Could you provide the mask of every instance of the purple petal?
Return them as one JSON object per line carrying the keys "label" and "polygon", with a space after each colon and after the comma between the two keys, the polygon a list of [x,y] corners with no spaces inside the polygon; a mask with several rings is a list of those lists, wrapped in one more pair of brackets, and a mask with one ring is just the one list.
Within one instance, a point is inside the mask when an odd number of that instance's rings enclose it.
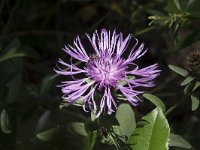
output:
{"label": "purple petal", "polygon": [[76,59],[84,62],[88,62],[89,58],[86,58],[88,57],[84,55],[79,51],[78,51],[74,48],[72,46],[68,45],[68,48],[66,45],[65,48],[61,49],[64,51],[72,57]]}
{"label": "purple petal", "polygon": [[117,57],[120,57],[124,52],[129,44],[129,43],[131,39],[132,35],[130,33],[123,41],[123,35],[121,32],[120,34],[117,45],[117,52],[116,53]]}
{"label": "purple petal", "polygon": [[[88,112],[85,107],[85,106],[87,102],[89,107],[91,111],[92,110],[96,111],[97,107],[96,108],[96,103],[94,99],[94,93],[96,89],[96,86],[92,88],[90,92],[86,95],[85,94],[84,99],[83,110],[86,112]],[[92,103],[91,101],[92,99]]]}
{"label": "purple petal", "polygon": [[73,103],[74,102],[86,92],[86,90],[95,82],[90,82],[92,83],[88,83],[84,85],[80,86],[80,88],[75,90],[74,89],[72,93],[71,91],[71,94],[67,94],[69,95],[65,98],[68,100]]}
{"label": "purple petal", "polygon": [[118,87],[119,89],[122,93],[132,105],[135,105],[133,106],[137,105],[137,104],[139,100],[140,99],[136,96],[141,93],[143,92],[139,92],[129,88],[130,87],[126,87],[119,85]]}

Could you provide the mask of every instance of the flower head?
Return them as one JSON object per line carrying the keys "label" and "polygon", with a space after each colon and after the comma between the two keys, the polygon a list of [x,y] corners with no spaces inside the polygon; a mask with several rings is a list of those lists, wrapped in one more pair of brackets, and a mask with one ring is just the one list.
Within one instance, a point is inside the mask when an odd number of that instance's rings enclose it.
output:
{"label": "flower head", "polygon": [[[88,55],[78,35],[73,42],[74,46],[69,45],[62,49],[68,54],[68,55],[75,59],[84,63],[84,67],[81,68],[72,63],[70,65],[59,58],[59,63],[66,67],[66,69],[60,69],[54,70],[59,74],[67,76],[72,76],[78,74],[82,74],[82,78],[77,79],[71,78],[74,80],[68,81],[63,81],[61,87],[62,87],[63,97],[65,99],[71,104],[75,103],[79,98],[83,98],[83,109],[87,112],[87,108],[97,111],[97,117],[106,109],[109,115],[116,110],[117,106],[117,101],[115,96],[112,92],[117,92],[121,93],[123,97],[127,99],[132,105],[137,105],[139,100],[138,95],[144,92],[135,90],[138,87],[151,87],[155,86],[154,81],[153,81],[159,74],[160,70],[157,70],[158,65],[156,64],[140,69],[138,65],[133,62],[145,54],[147,50],[144,48],[144,44],[139,44],[137,38],[135,45],[131,49],[129,54],[125,59],[123,56],[124,51],[126,50],[132,37],[131,34],[124,38],[122,33],[117,34],[115,30],[113,33],[102,28],[100,35],[96,30],[92,36],[86,34],[89,41],[93,49],[93,57],[89,56]],[[96,95],[99,95],[97,100]]]}
{"label": "flower head", "polygon": [[190,72],[196,74],[196,75],[200,75],[200,50],[194,50],[190,52],[187,57],[187,63],[186,61],[187,65],[187,66]]}

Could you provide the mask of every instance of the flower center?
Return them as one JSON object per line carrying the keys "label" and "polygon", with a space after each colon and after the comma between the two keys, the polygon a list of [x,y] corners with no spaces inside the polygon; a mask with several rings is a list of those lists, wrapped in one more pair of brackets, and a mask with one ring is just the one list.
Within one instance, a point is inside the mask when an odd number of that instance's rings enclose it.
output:
{"label": "flower center", "polygon": [[108,56],[104,57],[98,57],[91,59],[88,63],[86,68],[87,70],[87,75],[91,77],[94,81],[99,82],[100,86],[101,87],[109,85],[112,86],[116,86],[119,80],[123,79],[125,75],[125,72],[126,68],[124,64],[124,60],[110,57],[111,56]]}

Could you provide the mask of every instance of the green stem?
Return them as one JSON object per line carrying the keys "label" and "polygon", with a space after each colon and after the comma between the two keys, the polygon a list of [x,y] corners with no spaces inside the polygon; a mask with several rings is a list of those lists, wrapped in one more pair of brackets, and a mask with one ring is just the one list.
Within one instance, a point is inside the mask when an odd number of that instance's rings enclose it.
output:
{"label": "green stem", "polygon": [[184,95],[181,99],[180,101],[179,101],[174,105],[168,109],[165,113],[166,116],[174,110],[179,106],[183,103],[181,102],[184,102],[185,98],[186,100],[188,96],[186,95]]}
{"label": "green stem", "polygon": [[168,109],[165,113],[166,116],[180,105],[182,101],[178,101],[177,103]]}

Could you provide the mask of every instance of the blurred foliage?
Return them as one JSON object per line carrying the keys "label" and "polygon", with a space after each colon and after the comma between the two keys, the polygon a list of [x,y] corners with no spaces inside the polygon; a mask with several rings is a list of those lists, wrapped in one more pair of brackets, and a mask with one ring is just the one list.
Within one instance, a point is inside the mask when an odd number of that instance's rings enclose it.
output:
{"label": "blurred foliage", "polygon": [[[199,75],[191,73],[184,64],[186,60],[185,58],[191,50],[190,46],[200,40],[200,0],[154,0],[150,1],[146,0],[142,1],[136,0],[110,0],[106,1],[96,0],[59,0],[55,1],[51,0],[42,1],[38,0],[31,1],[23,0],[0,0],[0,7],[0,111],[0,149],[5,150],[13,150],[17,149],[22,150],[46,149],[50,150],[75,149],[126,149],[130,148],[125,143],[138,138],[132,136],[134,131],[143,133],[146,129],[150,130],[156,122],[151,122],[152,114],[157,114],[158,120],[158,124],[164,125],[166,133],[171,127],[171,134],[165,137],[171,139],[169,146],[176,146],[171,149],[179,150],[176,147],[191,149],[200,149],[200,110],[198,109],[200,94],[199,96],[200,79]],[[84,32],[91,33],[93,30],[102,28],[113,29],[117,29],[125,34],[132,33],[140,39],[145,42],[149,49],[148,53],[144,59],[138,63],[143,66],[153,62],[158,62],[162,72],[157,82],[157,86],[142,98],[144,100],[139,106],[131,108],[128,104],[121,105],[116,113],[116,116],[112,115],[107,118],[101,118],[101,121],[90,119],[90,113],[84,113],[81,107],[69,106],[65,108],[65,101],[60,109],[61,97],[60,89],[56,87],[60,82],[61,78],[53,72],[58,57],[69,59],[59,50],[67,43],[71,43],[74,36],[79,34],[84,42],[85,40]],[[146,123],[144,119],[151,123],[146,126],[140,122]],[[200,50],[200,45],[196,45],[195,50]],[[158,108],[152,110],[155,106],[163,108],[161,110]],[[173,74],[171,69],[180,75]],[[166,139],[164,139],[162,144],[166,144]]]}

